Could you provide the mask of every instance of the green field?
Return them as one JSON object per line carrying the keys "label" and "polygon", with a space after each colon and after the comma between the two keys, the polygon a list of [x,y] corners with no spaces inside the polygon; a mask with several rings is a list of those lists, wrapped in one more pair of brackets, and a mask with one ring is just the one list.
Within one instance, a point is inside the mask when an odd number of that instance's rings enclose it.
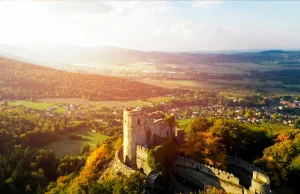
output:
{"label": "green field", "polygon": [[163,96],[159,97],[147,98],[146,101],[153,103],[166,102],[171,100],[173,98],[171,97],[166,96]]}
{"label": "green field", "polygon": [[[50,107],[54,106],[56,104],[53,102],[36,102],[21,100],[18,100],[14,101],[9,101],[8,104],[10,106],[15,106],[22,105],[28,108],[30,108],[40,110],[46,110]],[[65,108],[63,107],[58,107],[58,108],[54,110],[54,112],[59,113],[63,113],[65,112]]]}
{"label": "green field", "polygon": [[177,123],[179,128],[181,129],[185,129],[193,120],[194,119],[180,119],[182,120],[177,120],[176,123]]}
{"label": "green field", "polygon": [[81,135],[83,139],[81,140],[73,140],[68,137],[68,135],[63,135],[59,137],[56,141],[42,148],[52,150],[54,151],[57,157],[70,156],[78,156],[80,152],[82,145],[88,144],[90,145],[92,149],[99,143],[100,143],[109,137],[96,132],[77,132],[76,135]]}
{"label": "green field", "polygon": [[159,80],[147,79],[143,79],[142,82],[153,85],[161,87],[170,88],[178,88],[195,87],[213,89],[219,89],[225,86],[220,85],[212,84],[206,82],[202,82],[191,80]]}
{"label": "green field", "polygon": [[95,103],[92,101],[87,100],[80,98],[42,98],[44,99],[40,99],[36,100],[39,102],[56,103],[73,104],[79,104],[88,105],[92,105]]}
{"label": "green field", "polygon": [[135,106],[146,106],[150,104],[151,103],[140,100],[134,100],[130,101],[101,101],[95,102],[95,105],[99,107],[118,107]]}
{"label": "green field", "polygon": [[8,105],[13,106],[22,105],[29,108],[40,110],[45,110],[50,107],[54,105],[54,103],[38,102],[26,101],[22,100],[18,100],[16,101],[10,101],[9,100]]}
{"label": "green field", "polygon": [[66,109],[63,107],[59,107],[55,110],[54,111],[54,112],[63,114],[64,112],[65,114]]}
{"label": "green field", "polygon": [[124,65],[111,65],[110,64],[109,69],[120,71],[130,71],[134,72],[147,71],[157,71],[157,69],[156,65],[152,64],[153,63],[138,62],[137,63],[133,63]]}
{"label": "green field", "polygon": [[[172,97],[163,96],[159,96],[160,97],[147,98],[146,100],[142,100],[120,101],[89,101],[84,99],[78,98],[50,98],[38,99],[36,102],[20,100],[14,101],[9,101],[9,105],[14,106],[18,105],[22,105],[26,107],[41,110],[45,110],[50,107],[60,103],[67,104],[89,105],[93,105],[97,108],[102,107],[106,107],[110,108],[115,107],[125,107],[129,106],[133,107],[138,106],[147,106],[153,103],[166,102],[172,99]],[[59,113],[64,113],[66,108],[61,106],[54,110],[54,112]]]}
{"label": "green field", "polygon": [[140,100],[122,101],[91,101],[79,98],[43,98],[45,99],[40,99],[38,100],[39,102],[56,103],[72,104],[85,105],[93,105],[97,107],[109,107],[109,108],[113,107],[117,107],[136,106],[145,106],[150,104],[150,102],[148,102]]}

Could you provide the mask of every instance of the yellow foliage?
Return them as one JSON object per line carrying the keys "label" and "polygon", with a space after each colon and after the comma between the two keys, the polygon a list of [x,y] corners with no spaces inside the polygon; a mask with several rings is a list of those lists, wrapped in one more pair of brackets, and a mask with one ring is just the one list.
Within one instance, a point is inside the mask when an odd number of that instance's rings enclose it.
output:
{"label": "yellow foliage", "polygon": [[180,152],[184,154],[186,156],[194,160],[201,162],[220,168],[224,170],[226,169],[226,155],[225,150],[221,145],[219,142],[220,138],[216,137],[210,132],[197,132],[194,137],[189,140],[188,139],[182,147],[181,146]]}
{"label": "yellow foliage", "polygon": [[290,139],[287,135],[283,134],[280,134],[277,138],[276,142],[277,141],[282,142],[287,140],[291,140]]}
{"label": "yellow foliage", "polygon": [[59,177],[58,177],[57,181],[57,185],[61,185],[67,182],[68,181],[68,177],[66,176],[61,176]]}
{"label": "yellow foliage", "polygon": [[117,150],[123,143],[123,138],[118,138],[115,144],[114,145],[114,149]]}

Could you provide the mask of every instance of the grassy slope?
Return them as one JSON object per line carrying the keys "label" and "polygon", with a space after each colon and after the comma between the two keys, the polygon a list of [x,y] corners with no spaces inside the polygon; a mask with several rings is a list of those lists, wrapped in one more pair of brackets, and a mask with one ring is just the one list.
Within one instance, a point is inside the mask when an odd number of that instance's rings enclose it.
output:
{"label": "grassy slope", "polygon": [[106,100],[132,100],[163,95],[168,93],[168,90],[155,86],[119,77],[78,73],[72,73],[22,62],[3,58],[0,57],[0,99],[14,99],[18,100],[46,98],[48,97],[81,98],[95,101]]}
{"label": "grassy slope", "polygon": [[38,102],[26,101],[22,100],[19,100],[15,101],[9,101],[8,104],[12,106],[21,105],[25,106],[26,107],[35,109],[40,110],[45,110],[50,107],[54,105],[54,103]]}
{"label": "grassy slope", "polygon": [[66,135],[61,136],[59,139],[47,146],[43,147],[45,149],[49,149],[54,151],[57,157],[61,157],[69,155],[70,156],[74,156],[79,155],[82,145],[89,144],[92,148],[103,141],[109,137],[99,133],[87,132],[79,132],[75,134],[77,134],[82,136],[83,140],[73,140],[71,139]]}
{"label": "grassy slope", "polygon": [[180,119],[182,120],[177,120],[176,123],[177,123],[179,128],[181,129],[185,129],[193,120],[194,119]]}
{"label": "grassy slope", "polygon": [[[147,98],[146,101],[139,100],[123,101],[90,101],[78,98],[52,98],[40,99],[36,101],[38,102],[27,101],[23,100],[9,101],[9,105],[11,106],[22,105],[28,108],[31,108],[39,110],[45,110],[50,107],[53,106],[58,103],[70,104],[89,105],[94,105],[97,107],[109,107],[107,108],[116,107],[138,106],[146,106],[151,104],[152,103],[166,102],[172,99],[171,97],[163,96],[158,96],[160,97]],[[65,108],[63,107],[59,107],[53,112],[59,113],[63,113],[65,112]]]}

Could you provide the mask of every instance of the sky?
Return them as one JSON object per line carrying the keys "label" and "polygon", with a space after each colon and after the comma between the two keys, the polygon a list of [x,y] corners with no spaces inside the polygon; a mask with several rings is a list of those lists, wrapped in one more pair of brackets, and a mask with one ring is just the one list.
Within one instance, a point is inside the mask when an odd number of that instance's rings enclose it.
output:
{"label": "sky", "polygon": [[229,50],[276,49],[300,49],[300,1],[264,1],[260,0],[252,1],[227,1],[83,1],[0,1],[0,43],[29,47],[48,44],[66,44],[88,46],[97,46],[108,45],[146,51],[206,51]]}

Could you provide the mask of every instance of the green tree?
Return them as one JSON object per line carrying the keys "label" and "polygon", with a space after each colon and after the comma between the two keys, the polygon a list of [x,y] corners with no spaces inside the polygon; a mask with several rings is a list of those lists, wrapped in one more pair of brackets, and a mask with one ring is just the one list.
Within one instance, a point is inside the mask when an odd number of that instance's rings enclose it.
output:
{"label": "green tree", "polygon": [[3,103],[4,106],[8,106],[8,100],[5,99]]}
{"label": "green tree", "polygon": [[147,163],[151,169],[159,173],[164,175],[166,172],[167,167],[173,160],[175,156],[175,146],[170,138],[169,140],[164,143],[164,144],[157,146],[153,149],[149,151],[147,161]]}
{"label": "green tree", "polygon": [[300,128],[300,119],[297,119],[294,124],[294,128]]}
{"label": "green tree", "polygon": [[212,125],[212,122],[208,121],[208,119],[203,117],[196,117],[188,126],[186,130],[187,137],[190,137],[194,135],[195,133],[200,132],[204,132],[208,130]]}
{"label": "green tree", "polygon": [[86,144],[82,146],[80,152],[82,154],[91,152],[90,151],[90,145],[88,144]]}

